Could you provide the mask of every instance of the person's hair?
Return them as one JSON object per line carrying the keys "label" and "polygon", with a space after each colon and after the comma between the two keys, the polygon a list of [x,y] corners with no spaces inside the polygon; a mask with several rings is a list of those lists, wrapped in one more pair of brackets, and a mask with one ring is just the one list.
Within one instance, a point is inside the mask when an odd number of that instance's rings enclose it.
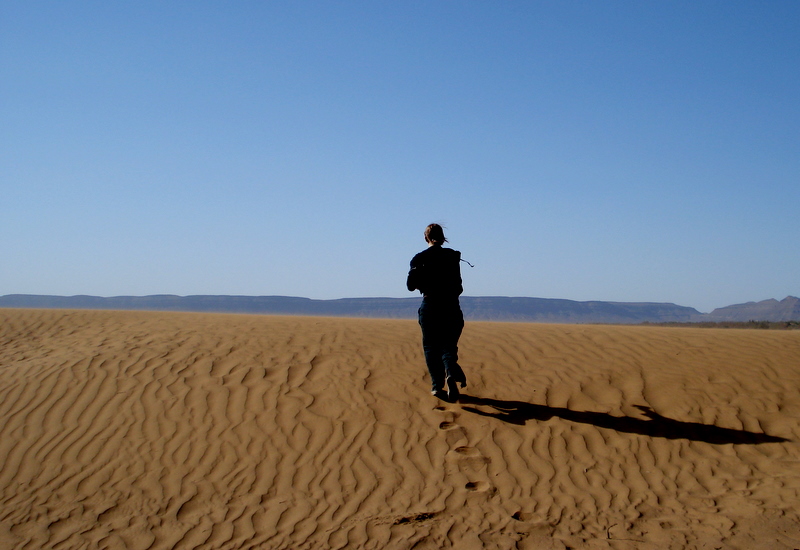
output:
{"label": "person's hair", "polygon": [[444,243],[444,242],[448,242],[444,235],[443,228],[438,224],[433,223],[427,226],[424,233],[426,242],[440,245]]}

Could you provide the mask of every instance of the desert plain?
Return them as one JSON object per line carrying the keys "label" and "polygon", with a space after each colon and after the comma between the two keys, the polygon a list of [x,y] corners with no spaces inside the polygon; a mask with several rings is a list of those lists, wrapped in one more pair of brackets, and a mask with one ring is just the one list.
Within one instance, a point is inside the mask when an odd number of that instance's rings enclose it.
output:
{"label": "desert plain", "polygon": [[432,397],[415,321],[148,312],[4,309],[0,311],[0,549],[412,549],[779,549],[800,549],[800,331],[468,322],[460,343],[461,363],[469,380],[460,403],[448,403]]}

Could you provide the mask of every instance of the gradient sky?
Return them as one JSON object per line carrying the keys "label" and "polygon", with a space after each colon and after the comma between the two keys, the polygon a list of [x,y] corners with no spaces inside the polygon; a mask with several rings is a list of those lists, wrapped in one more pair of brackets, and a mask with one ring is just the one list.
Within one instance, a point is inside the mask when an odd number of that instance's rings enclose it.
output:
{"label": "gradient sky", "polygon": [[426,247],[421,232],[430,221],[444,224],[451,243],[475,268],[462,268],[466,295],[528,296],[585,300],[672,302],[705,311],[732,304],[800,294],[800,1],[680,1],[499,2],[449,1],[94,2],[0,1],[0,292],[69,295],[226,294],[302,296],[316,298],[403,296],[410,256]]}

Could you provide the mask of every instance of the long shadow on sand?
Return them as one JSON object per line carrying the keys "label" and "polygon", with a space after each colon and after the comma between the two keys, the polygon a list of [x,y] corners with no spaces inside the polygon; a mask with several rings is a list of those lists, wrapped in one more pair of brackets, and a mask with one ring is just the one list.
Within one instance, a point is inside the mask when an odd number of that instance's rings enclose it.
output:
{"label": "long shadow on sand", "polygon": [[[625,416],[619,417],[605,413],[572,411],[566,408],[552,407],[516,401],[509,401],[476,397],[462,394],[459,402],[464,405],[463,410],[484,416],[498,419],[511,424],[523,425],[530,420],[545,421],[555,417],[574,422],[588,424],[621,432],[671,439],[684,439],[715,444],[755,444],[785,442],[790,440],[781,437],[690,422],[677,421],[661,416],[650,408],[637,405],[647,419],[643,419]],[[489,411],[476,408],[475,406],[491,408]]]}

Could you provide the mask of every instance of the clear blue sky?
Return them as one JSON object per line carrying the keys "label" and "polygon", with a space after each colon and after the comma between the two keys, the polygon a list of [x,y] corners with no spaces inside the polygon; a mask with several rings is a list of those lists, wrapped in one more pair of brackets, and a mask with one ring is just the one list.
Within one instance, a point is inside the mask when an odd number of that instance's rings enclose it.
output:
{"label": "clear blue sky", "polygon": [[678,1],[498,2],[452,1],[88,2],[0,1],[0,292],[72,295],[218,294],[287,295],[312,297],[411,296],[404,287],[410,257],[425,246],[421,232],[430,221],[444,224],[451,244],[476,266],[463,268],[466,295],[526,296],[590,300],[673,302],[706,311],[735,303],[800,294],[800,1]]}

